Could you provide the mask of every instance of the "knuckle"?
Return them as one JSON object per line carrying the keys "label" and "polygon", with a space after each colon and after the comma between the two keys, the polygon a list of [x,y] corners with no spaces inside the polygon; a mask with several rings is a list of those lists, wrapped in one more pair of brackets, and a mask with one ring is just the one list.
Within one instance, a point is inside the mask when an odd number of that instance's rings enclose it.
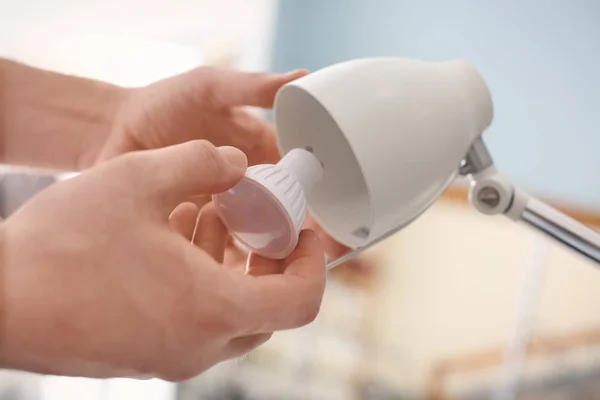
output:
{"label": "knuckle", "polygon": [[209,141],[200,139],[201,140],[195,140],[190,142],[190,145],[194,147],[194,151],[195,150],[199,152],[211,152],[215,150],[215,146]]}
{"label": "knuckle", "polygon": [[196,173],[204,178],[211,178],[217,175],[225,166],[223,157],[215,146],[211,142],[204,140],[196,140],[188,143],[188,150],[191,154],[189,158],[193,160],[198,170]]}
{"label": "knuckle", "polygon": [[317,304],[309,309],[307,312],[306,317],[307,324],[314,322],[318,315],[320,310],[320,304]]}
{"label": "knuckle", "polygon": [[187,367],[182,367],[177,367],[168,369],[161,374],[162,379],[168,382],[176,383],[180,383],[192,379],[200,373]]}
{"label": "knuckle", "polygon": [[129,169],[138,168],[139,168],[144,161],[144,158],[141,153],[137,152],[130,152],[120,156],[121,163]]}
{"label": "knuckle", "polygon": [[199,77],[206,78],[215,77],[213,76],[217,73],[217,69],[213,66],[201,66],[196,69],[196,73],[197,73]]}
{"label": "knuckle", "polygon": [[265,334],[256,334],[251,336],[239,337],[232,340],[229,344],[229,355],[235,357],[239,357],[249,353],[266,343],[271,337],[273,333],[267,333]]}
{"label": "knuckle", "polygon": [[262,336],[257,342],[255,346],[255,348],[263,345],[270,340],[273,334],[274,333],[263,334]]}
{"label": "knuckle", "polygon": [[119,175],[129,181],[134,180],[140,182],[147,178],[152,168],[148,158],[142,152],[131,152],[121,156],[119,162],[119,163],[114,164],[121,170]]}
{"label": "knuckle", "polygon": [[209,66],[203,66],[196,69],[195,73],[196,79],[194,81],[194,92],[200,96],[203,100],[209,104],[216,106],[218,105],[219,85],[219,72],[217,68]]}
{"label": "knuckle", "polygon": [[272,333],[267,333],[269,334],[261,334],[257,335],[250,340],[247,341],[246,345],[242,348],[240,352],[246,354],[251,352],[259,347],[263,345],[272,337]]}
{"label": "knuckle", "polygon": [[202,161],[202,168],[211,172],[216,172],[223,167],[223,162],[222,158],[217,149],[211,142],[204,140],[198,140],[191,143],[191,149],[196,156],[198,160]]}
{"label": "knuckle", "polygon": [[315,321],[320,311],[321,305],[321,301],[319,297],[318,299],[308,302],[300,316],[299,323],[299,327],[305,326]]}

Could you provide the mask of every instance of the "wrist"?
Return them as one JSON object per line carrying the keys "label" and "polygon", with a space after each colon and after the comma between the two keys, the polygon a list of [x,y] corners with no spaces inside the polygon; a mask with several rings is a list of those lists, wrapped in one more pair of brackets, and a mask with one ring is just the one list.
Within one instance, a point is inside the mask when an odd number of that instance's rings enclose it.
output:
{"label": "wrist", "polygon": [[[50,337],[52,324],[39,324],[45,317],[40,295],[43,288],[40,284],[40,277],[32,274],[30,260],[26,258],[31,253],[27,243],[32,239],[30,226],[14,221],[14,216],[0,223],[0,254],[1,258],[0,315],[0,368],[46,373],[42,368],[43,350],[41,339]],[[50,298],[46,297],[46,305]]]}
{"label": "wrist", "polygon": [[133,89],[126,88],[95,81],[88,81],[95,88],[88,87],[87,91],[91,92],[96,91],[96,100],[91,100],[89,107],[91,107],[87,112],[86,117],[89,122],[90,129],[87,133],[85,140],[80,145],[76,153],[77,157],[75,161],[75,171],[81,171],[91,167],[96,163],[98,157],[106,143],[111,133],[114,129],[115,124],[123,110],[125,104]]}
{"label": "wrist", "polygon": [[10,285],[10,265],[14,262],[11,258],[12,252],[9,248],[8,237],[9,237],[8,228],[8,221],[0,219],[0,369],[13,369],[19,361],[14,359],[14,355],[11,346],[10,332],[13,328],[13,324],[10,317],[9,306],[11,302],[8,298]]}
{"label": "wrist", "polygon": [[127,89],[102,82],[55,73],[34,68],[10,61],[0,59],[0,117],[2,122],[0,133],[3,146],[0,162],[11,164],[26,165],[47,168],[77,171],[90,165],[89,160],[101,147],[109,134],[115,116],[119,109]]}
{"label": "wrist", "polygon": [[7,368],[6,351],[5,347],[6,345],[6,300],[5,296],[6,288],[5,290],[6,281],[4,278],[6,275],[6,258],[5,227],[5,223],[0,218],[0,368]]}
{"label": "wrist", "polygon": [[11,337],[14,335],[14,326],[9,309],[11,302],[9,298],[11,284],[15,285],[12,278],[11,267],[15,264],[14,255],[14,249],[9,248],[9,224],[8,220],[0,220],[0,227],[0,300],[0,368],[7,369],[13,369],[20,362],[14,358],[14,354]]}

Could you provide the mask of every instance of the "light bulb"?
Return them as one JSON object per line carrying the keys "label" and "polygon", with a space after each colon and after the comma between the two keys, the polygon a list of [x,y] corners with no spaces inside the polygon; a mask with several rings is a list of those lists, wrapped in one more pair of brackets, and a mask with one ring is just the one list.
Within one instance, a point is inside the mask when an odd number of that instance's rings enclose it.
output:
{"label": "light bulb", "polygon": [[276,165],[264,164],[250,167],[240,182],[230,190],[213,196],[213,202],[219,216],[234,238],[250,251],[267,258],[282,259],[288,256],[295,248],[305,219],[307,208],[307,196],[311,188],[323,177],[323,166],[313,153],[308,150],[296,148],[289,151]]}

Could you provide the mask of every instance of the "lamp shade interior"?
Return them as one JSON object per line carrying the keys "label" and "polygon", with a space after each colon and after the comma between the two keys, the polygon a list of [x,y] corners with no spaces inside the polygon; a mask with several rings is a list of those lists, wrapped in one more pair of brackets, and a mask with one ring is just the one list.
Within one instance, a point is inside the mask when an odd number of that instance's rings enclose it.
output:
{"label": "lamp shade interior", "polygon": [[295,148],[303,148],[312,151],[323,165],[323,177],[313,188],[308,197],[308,207],[315,219],[339,242],[353,248],[359,247],[367,242],[373,222],[373,213],[368,188],[360,165],[350,144],[336,122],[325,107],[303,88],[293,85],[287,85],[281,89],[277,96],[275,110],[275,117],[280,149],[283,155]]}

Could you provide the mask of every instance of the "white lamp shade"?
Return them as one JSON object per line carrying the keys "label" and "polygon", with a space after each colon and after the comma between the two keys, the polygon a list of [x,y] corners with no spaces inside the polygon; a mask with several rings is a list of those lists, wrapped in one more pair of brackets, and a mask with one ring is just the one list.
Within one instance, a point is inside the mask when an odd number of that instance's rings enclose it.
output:
{"label": "white lamp shade", "polygon": [[294,148],[310,148],[323,164],[323,179],[316,184],[308,198],[309,209],[322,226],[338,241],[353,248],[359,247],[394,229],[405,226],[431,205],[443,192],[454,177],[471,144],[491,123],[493,112],[492,102],[487,86],[476,70],[463,60],[435,63],[399,58],[378,58],[348,61],[325,68],[284,86],[277,94],[275,105],[275,119],[280,148],[283,155]]}

